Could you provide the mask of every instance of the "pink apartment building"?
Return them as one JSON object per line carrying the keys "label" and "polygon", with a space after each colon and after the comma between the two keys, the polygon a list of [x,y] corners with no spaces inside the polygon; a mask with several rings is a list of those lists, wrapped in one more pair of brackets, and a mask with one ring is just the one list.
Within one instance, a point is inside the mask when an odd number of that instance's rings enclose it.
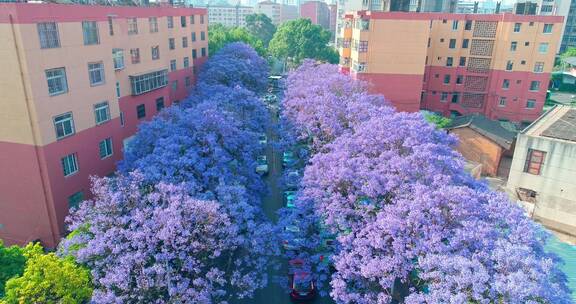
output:
{"label": "pink apartment building", "polygon": [[0,5],[0,54],[0,65],[4,71],[0,76],[0,201],[0,238],[9,244],[21,244],[38,239],[48,247],[54,247],[65,232],[64,220],[70,208],[91,196],[89,175],[105,176],[114,173],[116,162],[122,158],[122,151],[140,122],[150,119],[160,111],[186,97],[194,83],[197,68],[208,56],[207,18],[205,9],[161,7],[134,7],[12,3]]}
{"label": "pink apartment building", "polygon": [[301,18],[306,18],[310,19],[312,23],[322,26],[325,30],[330,30],[330,22],[331,14],[330,10],[328,6],[325,2],[321,1],[308,1],[300,5],[300,14]]}
{"label": "pink apartment building", "polygon": [[345,24],[340,33],[337,41],[341,57],[340,66],[342,71],[356,78],[370,81],[374,91],[384,94],[399,110],[412,112],[425,109],[441,113],[446,116],[456,116],[474,113],[481,113],[493,120],[507,120],[526,125],[541,116],[557,47],[561,37],[563,17],[507,14],[462,14],[359,11],[345,16]]}

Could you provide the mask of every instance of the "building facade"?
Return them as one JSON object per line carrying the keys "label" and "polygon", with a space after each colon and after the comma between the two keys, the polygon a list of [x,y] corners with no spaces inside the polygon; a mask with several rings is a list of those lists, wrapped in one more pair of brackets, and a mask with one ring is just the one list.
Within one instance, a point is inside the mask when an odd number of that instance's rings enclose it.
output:
{"label": "building facade", "polygon": [[455,116],[480,113],[493,120],[505,120],[527,124],[540,116],[545,101],[548,83],[554,63],[555,50],[561,34],[562,16],[534,16],[507,14],[457,14],[378,12],[361,11],[346,16],[347,23],[341,34],[338,42],[341,59],[340,65],[343,72],[350,73],[354,78],[369,80],[373,85],[373,90],[383,94],[401,111],[417,111],[421,108],[440,113],[446,116]]}
{"label": "building facade", "polygon": [[568,12],[565,22],[561,46],[559,52],[561,53],[572,47],[576,47],[576,1],[570,1]]}
{"label": "building facade", "polygon": [[540,221],[546,226],[556,230],[576,236],[576,108],[565,106],[556,106],[519,134],[513,159],[507,186],[525,206],[530,212],[532,217]]}
{"label": "building facade", "polygon": [[326,30],[330,30],[330,10],[328,6],[325,2],[321,1],[308,1],[301,4],[300,7],[300,18],[306,18],[311,20],[313,24],[319,25]]}
{"label": "building facade", "polygon": [[[576,46],[576,39],[572,38],[576,36],[576,32],[572,35],[573,30],[575,26],[573,18],[570,18],[570,11],[572,6],[576,5],[576,4],[572,4],[572,1],[553,0],[535,0],[530,1],[520,1],[515,4],[514,11],[516,14],[537,15],[541,15],[550,16],[555,15],[564,17],[564,21],[562,29],[563,36],[562,41],[556,50],[558,53],[563,52],[566,48],[566,44],[572,41],[572,46]],[[567,25],[569,25],[570,29],[566,29]],[[564,36],[568,36],[565,39]]]}
{"label": "building facade", "polygon": [[122,157],[124,146],[128,144],[139,123],[150,119],[161,110],[185,98],[194,84],[196,69],[208,55],[207,18],[205,9],[158,7],[154,8],[20,3],[16,4],[0,4],[0,34],[2,38],[0,64],[5,71],[0,77],[0,175],[0,238],[10,244],[20,244],[39,239],[46,247],[54,247],[65,232],[64,221],[70,209],[91,196],[89,176],[107,176],[115,171],[115,165]]}
{"label": "building facade", "polygon": [[281,8],[282,4],[270,1],[261,1],[263,2],[259,2],[255,8],[256,13],[259,13],[264,14],[269,17],[274,25],[279,25],[281,22]]}
{"label": "building facade", "polygon": [[254,13],[254,7],[235,5],[237,6],[207,6],[209,23],[212,24],[221,24],[228,27],[246,27],[246,16]]}

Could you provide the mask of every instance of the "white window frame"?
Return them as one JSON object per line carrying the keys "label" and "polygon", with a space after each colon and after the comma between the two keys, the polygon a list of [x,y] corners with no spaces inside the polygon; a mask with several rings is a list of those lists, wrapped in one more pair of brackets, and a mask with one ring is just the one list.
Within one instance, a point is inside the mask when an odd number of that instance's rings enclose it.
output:
{"label": "white window frame", "polygon": [[63,171],[62,171],[65,177],[68,177],[77,173],[79,170],[78,162],[77,157],[77,153],[71,153],[61,158],[61,163]]}
{"label": "white window frame", "polygon": [[125,64],[124,60],[123,49],[118,48],[114,48],[112,52],[113,53],[113,57],[114,69],[116,70],[120,70],[125,68]]}
{"label": "white window frame", "polygon": [[[105,80],[104,65],[102,61],[98,62],[92,62],[88,63],[88,67],[89,77],[90,86],[96,86],[101,85],[105,83]],[[96,78],[98,74],[100,79],[99,81],[94,81]]]}
{"label": "white window frame", "polygon": [[96,45],[100,44],[99,36],[99,32],[98,25],[96,21],[82,21],[82,25],[83,37],[84,45]]}
{"label": "white window frame", "polygon": [[40,48],[44,49],[57,48],[61,47],[59,36],[58,25],[56,22],[43,22],[41,23],[37,23],[37,29],[39,37]]}
{"label": "white window frame", "polygon": [[158,22],[157,17],[149,17],[149,21],[150,33],[157,33],[159,31],[158,28]]}
{"label": "white window frame", "polygon": [[[45,71],[46,78],[47,80],[48,92],[50,96],[54,96],[67,93],[68,91],[68,86],[67,82],[66,71],[64,67],[55,68],[46,70]],[[51,87],[57,87],[56,82],[58,82],[61,89],[57,91],[51,91]]]}
{"label": "white window frame", "polygon": [[549,43],[545,42],[544,43],[540,43],[539,46],[539,50],[538,48],[539,53],[543,54],[547,54],[549,49]]}
{"label": "white window frame", "polygon": [[131,48],[130,51],[131,63],[133,64],[137,64],[141,62],[139,50],[139,48]]}
{"label": "white window frame", "polygon": [[152,47],[151,48],[151,54],[152,60],[156,60],[160,59],[160,53],[159,46],[157,45]]}
{"label": "white window frame", "polygon": [[111,118],[109,104],[107,101],[105,101],[94,105],[94,110],[96,126],[104,123],[108,121],[110,121]]}
{"label": "white window frame", "polygon": [[543,73],[544,71],[544,62],[535,62],[534,68],[533,71],[535,73]]}
{"label": "white window frame", "polygon": [[[113,145],[112,138],[110,137],[99,142],[99,155],[101,160],[111,157],[113,154]],[[105,153],[104,155],[102,154],[103,150],[103,148]]]}
{"label": "white window frame", "polygon": [[128,35],[137,35],[138,33],[138,25],[137,18],[127,18],[128,30]]}
{"label": "white window frame", "polygon": [[[56,138],[58,139],[62,139],[71,136],[75,134],[75,128],[74,123],[73,116],[72,112],[68,112],[63,114],[58,115],[53,118],[53,122],[55,130]],[[63,135],[59,136],[58,133],[58,129],[60,125],[63,131]],[[65,124],[69,122],[69,126],[70,132],[66,133],[66,128]]]}

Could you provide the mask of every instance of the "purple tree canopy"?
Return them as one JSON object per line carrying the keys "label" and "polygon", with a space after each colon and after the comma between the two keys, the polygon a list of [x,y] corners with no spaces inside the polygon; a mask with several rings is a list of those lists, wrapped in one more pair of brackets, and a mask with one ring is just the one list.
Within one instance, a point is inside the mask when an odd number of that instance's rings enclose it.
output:
{"label": "purple tree canopy", "polygon": [[345,75],[340,74],[335,65],[325,64],[318,65],[312,61],[308,60],[289,76],[287,81],[288,87],[283,104],[283,113],[296,129],[299,139],[307,141],[311,146],[312,150],[317,150],[352,128],[358,123],[367,119],[376,113],[381,112],[392,113],[393,109],[388,107],[382,96],[367,94],[367,83],[359,81],[355,81]]}
{"label": "purple tree canopy", "polygon": [[266,89],[268,78],[268,67],[267,63],[263,58],[259,56],[253,48],[246,44],[241,42],[234,42],[228,44],[222,48],[205,63],[202,68],[199,77],[199,84],[215,85],[218,84],[230,87],[241,86],[249,90],[256,92],[261,92]]}
{"label": "purple tree canopy", "polygon": [[[80,244],[73,253],[78,261],[91,269],[95,288],[93,301],[97,303],[127,303],[131,302],[168,303],[178,302],[201,303],[220,303],[226,299],[246,297],[267,284],[265,267],[267,259],[258,254],[265,250],[261,245],[262,238],[272,237],[271,227],[260,225],[247,218],[244,223],[237,223],[218,202],[197,200],[189,196],[185,188],[162,183],[152,186],[145,182],[141,174],[133,173],[127,177],[95,179],[93,189],[94,199],[83,203],[80,208],[72,213],[70,227],[84,231],[73,238],[63,242],[63,251],[76,243]],[[252,207],[242,201],[242,192],[226,190],[228,205]],[[254,240],[242,230],[257,230],[260,235]]]}
{"label": "purple tree canopy", "polygon": [[120,171],[124,173],[136,170],[140,171],[150,183],[162,182],[176,184],[183,183],[191,194],[204,194],[206,198],[212,198],[217,188],[222,185],[244,185],[252,196],[257,197],[264,191],[264,184],[255,172],[255,162],[261,148],[258,143],[258,133],[241,129],[241,124],[228,113],[209,103],[203,103],[197,107],[185,109],[177,107],[166,109],[151,121],[143,124],[125,152],[125,158],[119,165]]}

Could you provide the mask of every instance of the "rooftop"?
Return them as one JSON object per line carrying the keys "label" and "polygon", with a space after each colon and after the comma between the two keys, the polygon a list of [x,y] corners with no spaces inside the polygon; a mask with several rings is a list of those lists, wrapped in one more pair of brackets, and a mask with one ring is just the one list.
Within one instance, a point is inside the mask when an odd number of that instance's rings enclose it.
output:
{"label": "rooftop", "polygon": [[563,105],[557,105],[544,114],[539,119],[522,131],[523,134],[536,137],[544,137],[576,143],[576,108],[571,106]]}
{"label": "rooftop", "polygon": [[517,134],[505,128],[497,121],[491,120],[480,114],[473,114],[471,115],[462,116],[454,118],[447,128],[449,130],[459,128],[468,127],[488,138],[506,149],[510,149],[511,146]]}

